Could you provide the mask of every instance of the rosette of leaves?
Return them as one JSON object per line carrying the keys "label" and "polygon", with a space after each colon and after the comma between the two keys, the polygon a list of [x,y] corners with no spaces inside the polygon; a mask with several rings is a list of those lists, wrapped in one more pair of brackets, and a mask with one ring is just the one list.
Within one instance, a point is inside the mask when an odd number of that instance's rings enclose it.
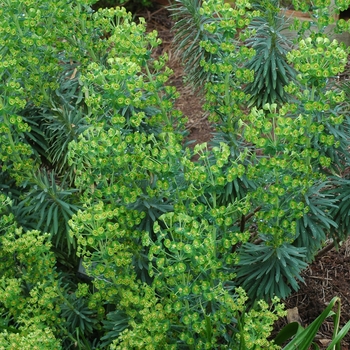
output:
{"label": "rosette of leaves", "polygon": [[220,38],[216,35],[207,31],[204,26],[215,22],[215,18],[205,15],[201,10],[202,0],[182,0],[169,7],[173,17],[176,21],[173,27],[175,32],[174,41],[176,52],[181,57],[187,81],[196,89],[203,89],[205,83],[211,80],[211,74],[203,69],[200,63],[202,60],[211,61],[219,59],[215,51],[209,52],[203,49],[201,45],[201,41],[210,41],[219,44]]}
{"label": "rosette of leaves", "polygon": [[[296,235],[293,245],[297,247],[308,247],[306,255],[306,261],[311,262],[316,254],[322,247],[327,238],[335,237],[331,233],[338,229],[338,225],[336,221],[333,213],[337,211],[339,201],[336,198],[330,189],[334,186],[333,181],[322,181],[318,183],[315,180],[315,184],[305,193],[303,201],[307,210],[303,217],[297,220]],[[343,235],[339,231],[339,237],[335,239],[337,240]]]}
{"label": "rosette of leaves", "polygon": [[280,11],[278,0],[270,1],[263,1],[253,2],[253,7],[259,10],[260,16],[253,18],[247,28],[254,33],[245,41],[246,45],[254,49],[255,53],[254,57],[248,61],[245,67],[255,72],[253,82],[247,84],[244,88],[245,92],[251,96],[249,103],[252,106],[262,107],[265,103],[278,103],[280,104],[289,100],[288,94],[283,88],[295,79],[296,73],[292,66],[289,65],[286,59],[286,54],[291,47],[291,41],[286,35],[288,27],[285,17]]}
{"label": "rosette of leaves", "polygon": [[237,265],[237,278],[236,282],[242,286],[253,300],[263,298],[270,299],[275,295],[285,299],[291,292],[291,286],[295,292],[299,289],[296,279],[303,281],[300,272],[307,267],[306,258],[306,247],[296,247],[287,243],[283,243],[277,247],[270,243],[266,237],[262,243],[258,245],[250,243],[246,243],[240,248],[239,255],[239,261]]}
{"label": "rosette of leaves", "polygon": [[66,337],[62,343],[65,348],[69,348],[72,344],[72,340],[69,338],[73,336],[78,342],[83,344],[88,347],[91,347],[88,340],[91,335],[96,329],[96,325],[98,321],[96,315],[96,310],[90,309],[88,306],[88,300],[81,296],[77,297],[75,293],[70,292],[69,294],[66,289],[64,296],[65,296],[61,305],[60,306],[61,311],[60,315],[64,321],[64,326],[65,330],[69,336]]}
{"label": "rosette of leaves", "polygon": [[101,347],[104,347],[108,345],[113,342],[113,340],[118,338],[123,331],[128,327],[129,323],[129,319],[127,315],[124,311],[120,310],[116,310],[108,313],[105,320],[103,320],[103,329],[105,333],[101,339]]}
{"label": "rosette of leaves", "polygon": [[30,127],[30,132],[25,133],[25,138],[32,148],[35,155],[40,158],[41,162],[48,168],[55,172],[58,177],[64,177],[66,183],[73,186],[76,169],[73,165],[68,165],[68,145],[71,141],[76,140],[81,133],[88,128],[88,115],[82,92],[79,85],[79,77],[80,73],[77,72],[77,65],[66,64],[64,70],[58,79],[59,86],[49,99],[45,101],[39,107],[29,103],[21,113],[23,119]]}
{"label": "rosette of leaves", "polygon": [[28,183],[28,189],[24,198],[17,201],[13,208],[13,213],[15,214],[17,222],[25,229],[37,229],[51,234],[52,240],[55,247],[59,247],[62,253],[66,251],[69,256],[75,248],[76,244],[69,235],[69,229],[68,222],[73,214],[77,211],[79,206],[77,204],[78,200],[75,194],[77,190],[66,185],[65,178],[58,180],[53,171],[49,173],[45,169],[33,175],[33,182]]}

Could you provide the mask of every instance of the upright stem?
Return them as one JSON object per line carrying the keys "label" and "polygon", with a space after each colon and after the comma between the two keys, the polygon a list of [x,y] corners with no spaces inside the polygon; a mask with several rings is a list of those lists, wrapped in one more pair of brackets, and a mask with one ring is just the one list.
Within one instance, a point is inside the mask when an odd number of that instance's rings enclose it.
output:
{"label": "upright stem", "polygon": [[[309,113],[307,117],[307,128],[306,133],[310,133],[309,132],[313,119],[312,113]],[[311,91],[310,100],[312,103],[315,99],[315,91],[316,89],[314,85],[313,84]],[[306,148],[308,151],[311,147],[311,140],[310,136],[306,138]],[[309,168],[311,161],[311,157],[308,155],[306,159],[306,163],[308,166]]]}
{"label": "upright stem", "polygon": [[226,106],[229,106],[230,104],[230,93],[229,89],[230,75],[228,72],[225,77],[225,102]]}
{"label": "upright stem", "polygon": [[4,121],[4,122],[8,128],[8,130],[7,134],[9,142],[11,147],[14,152],[14,156],[15,156],[17,162],[22,163],[22,160],[17,151],[15,151],[16,146],[15,145],[12,135],[11,130],[11,124],[8,119],[6,114],[3,115]]}
{"label": "upright stem", "polygon": [[[215,265],[216,257],[216,243],[217,233],[217,229],[215,225],[213,225],[212,234],[212,261],[211,270],[213,271],[212,275],[215,276],[216,276],[216,263]],[[213,207],[214,209],[217,207],[216,194],[212,194]],[[210,281],[211,287],[215,287],[214,284],[214,282],[212,278],[210,278]]]}
{"label": "upright stem", "polygon": [[[157,101],[159,107],[160,107],[164,120],[166,120],[167,124],[170,125],[171,125],[170,121],[168,117],[167,112],[162,103],[162,99],[160,97],[158,93],[155,93],[155,94]],[[150,71],[147,63],[146,62],[145,67],[149,80],[152,84],[154,83],[153,78],[153,76]]]}

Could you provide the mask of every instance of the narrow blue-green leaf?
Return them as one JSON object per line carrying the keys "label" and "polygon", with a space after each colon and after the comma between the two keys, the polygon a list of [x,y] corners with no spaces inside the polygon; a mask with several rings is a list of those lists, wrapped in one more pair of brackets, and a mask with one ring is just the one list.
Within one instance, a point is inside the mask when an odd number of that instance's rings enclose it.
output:
{"label": "narrow blue-green leaf", "polygon": [[58,230],[58,206],[55,206],[55,208],[53,214],[53,233],[56,234],[57,234]]}
{"label": "narrow blue-green leaf", "polygon": [[71,213],[70,209],[70,205],[67,203],[57,198],[56,201],[58,204],[69,212],[70,211]]}
{"label": "narrow blue-green leaf", "polygon": [[56,206],[54,205],[56,204],[52,203],[47,213],[46,227],[48,228],[50,224],[52,219],[53,209]]}

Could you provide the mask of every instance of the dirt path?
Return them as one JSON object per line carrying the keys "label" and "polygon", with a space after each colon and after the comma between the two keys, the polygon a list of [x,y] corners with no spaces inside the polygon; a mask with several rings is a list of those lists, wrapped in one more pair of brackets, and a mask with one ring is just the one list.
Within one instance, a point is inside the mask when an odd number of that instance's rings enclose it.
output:
{"label": "dirt path", "polygon": [[205,142],[210,140],[213,129],[208,121],[204,112],[201,107],[201,96],[191,90],[192,89],[183,82],[184,76],[183,68],[181,64],[181,58],[177,57],[172,46],[173,34],[171,30],[173,25],[173,22],[168,11],[164,7],[160,7],[142,14],[146,18],[148,30],[157,30],[159,36],[162,40],[162,45],[158,49],[156,54],[162,54],[166,52],[169,58],[168,65],[174,72],[169,82],[171,85],[175,86],[180,94],[180,98],[176,102],[175,107],[183,112],[184,115],[188,117],[187,128],[189,132],[189,140],[195,143]]}

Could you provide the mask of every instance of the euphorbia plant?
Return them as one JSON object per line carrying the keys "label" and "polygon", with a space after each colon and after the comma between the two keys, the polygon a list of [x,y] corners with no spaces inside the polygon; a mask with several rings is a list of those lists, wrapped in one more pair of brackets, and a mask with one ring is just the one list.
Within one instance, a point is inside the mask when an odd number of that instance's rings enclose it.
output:
{"label": "euphorbia plant", "polygon": [[[176,88],[166,85],[172,71],[167,68],[167,56],[153,57],[152,52],[160,43],[155,32],[146,33],[145,21],[133,22],[131,14],[120,8],[92,12],[85,1],[68,5],[62,2],[48,4],[33,12],[33,1],[21,1],[21,10],[26,16],[33,15],[33,21],[5,24],[7,45],[13,39],[23,52],[51,63],[42,73],[49,85],[41,89],[38,67],[26,69],[22,59],[17,62],[23,77],[16,75],[15,69],[6,67],[2,76],[6,112],[2,119],[2,189],[13,202],[2,196],[1,240],[2,278],[0,311],[7,330],[0,337],[10,345],[18,338],[7,333],[32,334],[37,339],[47,327],[45,342],[59,349],[59,337],[63,347],[131,349],[275,348],[274,344],[267,340],[273,323],[283,312],[276,296],[283,297],[298,287],[296,280],[334,227],[343,224],[344,209],[335,196],[348,185],[347,180],[335,181],[341,167],[348,164],[346,122],[336,104],[343,102],[343,94],[329,87],[328,80],[343,69],[346,49],[318,33],[299,41],[288,56],[298,73],[297,80],[286,86],[289,103],[248,107],[250,99],[243,87],[257,78],[245,65],[256,58],[254,49],[245,47],[242,42],[256,33],[248,25],[259,14],[247,1],[236,1],[234,7],[219,1],[210,1],[194,6],[201,16],[197,23],[202,31],[198,65],[205,76],[205,107],[217,131],[210,144],[199,144],[192,149],[184,146],[185,119],[174,107]],[[76,259],[64,259],[65,246],[77,255],[85,284],[75,275]],[[61,24],[41,43],[42,21]],[[14,16],[15,9],[2,9],[2,23]],[[31,34],[37,46],[33,46],[22,35]],[[16,101],[10,95],[16,91],[23,98]],[[36,32],[24,28],[38,23]],[[1,53],[11,55],[4,44]],[[16,173],[25,166],[32,171]],[[58,246],[54,252],[50,239]]]}
{"label": "euphorbia plant", "polygon": [[[75,289],[63,283],[64,278],[61,272],[56,270],[56,259],[52,247],[49,234],[34,230],[24,232],[22,228],[18,226],[11,211],[11,201],[0,193],[0,271],[1,275],[0,282],[0,320],[1,324],[0,341],[0,346],[7,349],[22,346],[25,350],[39,345],[38,349],[60,349],[84,338],[91,333],[96,322],[95,318],[90,318],[92,311],[87,306],[85,295],[79,291],[79,286]],[[79,334],[79,326],[83,333]]]}
{"label": "euphorbia plant", "polygon": [[[71,146],[73,160],[82,162],[79,168],[82,178],[93,187],[88,193],[109,203],[107,208],[118,214],[109,216],[112,221],[102,225],[107,227],[120,217],[115,235],[123,234],[117,254],[120,265],[110,271],[111,263],[100,258],[104,255],[99,242],[106,239],[105,227],[98,235],[98,223],[90,230],[83,212],[73,218],[72,227],[86,257],[86,265],[92,275],[97,276],[96,266],[103,261],[100,273],[108,266],[106,276],[112,278],[108,283],[97,278],[96,285],[107,289],[112,288],[114,297],[120,300],[124,312],[131,315],[135,323],[131,330],[126,332],[117,343],[135,346],[130,338],[139,332],[153,332],[140,318],[137,323],[130,302],[125,309],[122,292],[115,288],[118,280],[113,281],[114,271],[119,271],[119,276],[132,276],[130,268],[138,262],[138,275],[148,281],[164,301],[169,299],[168,306],[163,305],[167,317],[174,314],[167,328],[169,335],[158,340],[170,344],[179,337],[184,346],[213,346],[227,337],[231,324],[232,314],[223,319],[222,310],[232,309],[226,303],[235,299],[235,286],[246,286],[251,297],[271,297],[275,294],[285,296],[290,292],[289,285],[297,289],[295,278],[320,246],[330,225],[336,224],[321,210],[334,203],[323,194],[325,175],[319,168],[326,166],[327,157],[311,147],[311,141],[317,131],[298,111],[296,104],[266,105],[264,110],[253,109],[247,116],[241,109],[247,99],[239,89],[241,82],[251,78],[251,73],[239,65],[254,52],[238,47],[234,52],[229,40],[236,35],[233,23],[228,20],[232,12],[229,6],[217,6],[213,3],[203,3],[203,13],[223,20],[208,24],[205,29],[213,33],[221,33],[221,52],[211,40],[202,43],[203,48],[211,52],[218,50],[218,60],[214,62],[201,61],[201,65],[217,80],[207,84],[207,107],[220,132],[217,146],[208,151],[205,145],[195,147],[198,163],[191,162],[192,152],[181,148],[175,135],[163,132],[152,136],[116,133],[112,130],[92,129],[83,135],[79,144]],[[313,234],[320,234],[313,246],[298,243],[298,235],[305,239],[316,224]],[[256,232],[248,233],[249,218],[255,220]],[[245,12],[243,4],[237,15],[244,25]],[[96,209],[101,207],[91,203],[89,210],[93,219]],[[198,320],[185,316],[197,308]],[[320,94],[321,85],[311,79],[311,83]],[[206,331],[208,326],[212,331],[213,322],[219,322],[214,333]],[[122,155],[126,153],[135,156],[122,161]],[[155,221],[153,231],[144,222]],[[96,232],[97,240],[89,236],[89,232]],[[147,227],[147,231],[137,234],[141,227]],[[134,159],[144,160],[140,163],[129,163]],[[114,163],[108,160],[111,155],[118,161]],[[302,152],[309,142],[310,150]],[[344,63],[340,47],[340,63]],[[155,153],[157,161],[150,161]],[[159,217],[161,211],[168,212]],[[145,133],[153,130],[144,128]],[[205,313],[212,315],[208,320]]]}
{"label": "euphorbia plant", "polygon": [[[290,287],[298,288],[295,280],[323,243],[330,228],[337,225],[329,214],[336,201],[326,192],[330,186],[327,178],[333,160],[344,159],[337,147],[347,139],[338,134],[331,136],[335,126],[342,119],[334,110],[333,118],[326,118],[326,108],[319,110],[315,107],[335,104],[335,94],[324,83],[327,76],[317,77],[316,69],[287,87],[287,92],[301,103],[274,104],[266,105],[261,110],[254,108],[248,113],[244,110],[248,97],[239,89],[242,82],[252,78],[252,73],[243,67],[244,60],[253,55],[254,51],[231,45],[236,36],[235,22],[229,21],[234,12],[241,27],[248,23],[251,13],[245,17],[245,4],[238,4],[239,11],[233,12],[229,6],[212,2],[203,4],[202,13],[216,19],[203,27],[212,35],[221,39],[220,46],[210,38],[201,44],[205,51],[217,53],[214,61],[201,61],[202,68],[209,72],[213,80],[206,85],[206,107],[219,132],[214,140],[215,146],[209,151],[205,145],[197,145],[194,151],[183,150],[173,132],[165,132],[141,138],[133,133],[125,135],[92,127],[71,150],[75,161],[81,160],[81,176],[93,187],[87,193],[108,203],[108,210],[113,212],[97,234],[100,224],[94,221],[94,228],[87,230],[87,220],[82,212],[73,218],[72,225],[74,233],[83,248],[86,266],[95,280],[96,286],[110,291],[122,312],[129,316],[129,325],[114,343],[123,346],[136,347],[146,343],[141,340],[153,335],[151,346],[172,346],[177,342],[180,347],[212,347],[229,339],[229,344],[239,344],[239,326],[231,321],[243,310],[232,307],[238,302],[239,286],[244,286],[252,299],[271,298],[276,294],[283,297],[290,293]],[[161,297],[164,303],[155,323],[166,333],[155,337],[155,331],[144,317],[135,313],[136,304],[124,301],[125,295],[133,296],[135,292],[119,290],[116,286],[125,284],[114,277],[116,270],[122,281],[142,277],[155,292],[153,303],[158,304],[157,296]],[[319,49],[314,56],[303,52],[310,64],[326,63],[329,76],[335,73],[332,61]],[[120,245],[115,247],[116,261],[111,263],[109,258],[102,258],[110,249],[108,243],[101,248],[101,242],[114,241],[121,233]],[[335,66],[338,71],[344,64],[345,50],[334,42],[333,46],[338,60]],[[92,202],[87,206],[92,218],[106,210]],[[327,39],[321,36],[299,42],[302,48],[305,41],[316,47]],[[106,228],[116,224],[118,230],[106,241]],[[122,162],[122,154],[134,155]],[[108,134],[118,136],[112,140],[106,140]],[[89,236],[89,232],[96,232],[97,240]],[[197,155],[199,161],[191,162],[192,155]],[[145,222],[155,222],[152,230]],[[134,159],[144,160],[140,163],[129,163]],[[109,161],[111,155],[120,162]],[[134,288],[144,289],[137,282]],[[329,159],[330,150],[335,158]],[[318,140],[323,130],[325,135]],[[145,133],[155,131],[144,129]]]}
{"label": "euphorbia plant", "polygon": [[[249,213],[249,197],[222,203],[227,184],[244,175],[244,154],[240,155],[238,160],[230,159],[230,148],[224,143],[210,151],[203,145],[197,146],[194,151],[182,147],[181,129],[169,99],[172,88],[164,86],[167,72],[162,73],[165,57],[152,62],[146,55],[148,45],[157,45],[152,35],[132,46],[132,53],[125,55],[130,46],[122,47],[128,32],[134,25],[125,21],[117,39],[121,43],[110,51],[106,67],[93,64],[88,68],[94,71],[94,76],[88,72],[82,78],[86,94],[93,97],[90,104],[92,115],[105,112],[105,122],[94,123],[81,135],[79,141],[70,144],[71,163],[77,166],[77,184],[86,195],[85,209],[74,215],[71,222],[72,232],[78,243],[78,254],[82,257],[88,274],[95,279],[93,283],[99,291],[91,296],[90,307],[101,307],[111,303],[115,304],[120,317],[124,315],[127,321],[119,329],[114,343],[117,347],[184,348],[212,348],[221,343],[235,344],[243,341],[236,319],[245,314],[245,293],[234,284],[234,264],[237,257],[235,247],[249,238],[249,232],[241,231],[240,218]],[[245,335],[245,340],[250,348],[256,339],[269,345],[266,339],[275,316],[268,312],[263,322],[264,331]],[[113,102],[117,108],[125,106],[125,96],[129,101],[121,113],[115,115],[108,109]],[[150,304],[159,311],[149,320]],[[199,157],[198,164],[191,161],[194,155]],[[112,71],[115,83],[109,82]],[[113,319],[116,310],[107,317]],[[134,122],[136,116],[142,117],[138,122]],[[159,115],[158,124],[152,122]],[[124,58],[113,58],[124,53]],[[253,315],[247,312],[246,319]],[[140,114],[141,107],[146,113]]]}
{"label": "euphorbia plant", "polygon": [[[345,46],[335,41],[331,42],[321,32],[312,32],[311,37],[304,40],[300,37],[295,43],[301,47],[287,55],[286,59],[299,56],[289,61],[298,74],[297,80],[284,87],[290,98],[288,104],[267,104],[260,110],[254,107],[246,114],[246,106],[249,99],[241,90],[242,83],[256,78],[244,68],[244,56],[240,55],[247,50],[237,42],[238,37],[237,28],[242,21],[240,17],[244,12],[238,12],[234,21],[227,21],[225,15],[231,11],[227,6],[206,1],[197,15],[215,18],[214,23],[209,22],[198,29],[203,38],[208,31],[207,39],[200,46],[209,53],[215,52],[215,57],[205,56],[209,59],[200,64],[213,81],[206,84],[206,98],[208,103],[203,106],[210,111],[210,118],[216,122],[216,134],[213,140],[214,144],[224,141],[230,146],[231,156],[245,155],[242,163],[244,175],[227,185],[223,203],[232,197],[239,198],[250,194],[253,211],[241,219],[243,230],[249,226],[248,219],[253,220],[254,228],[250,241],[241,247],[238,274],[238,281],[249,290],[250,295],[278,295],[285,296],[290,292],[289,285],[298,288],[294,279],[312,258],[328,236],[332,236],[337,225],[333,212],[339,203],[336,198],[340,184],[332,175],[348,165],[347,147],[348,143],[347,120],[343,118],[340,104],[343,100],[343,93],[330,85],[329,80],[344,69],[347,54]],[[326,4],[318,3],[315,11],[320,15],[320,22],[324,23]],[[227,43],[237,44],[226,52]],[[271,32],[271,40],[276,40],[276,34]],[[272,74],[272,85],[277,83],[274,79]],[[244,6],[242,1],[235,6]],[[223,70],[228,61],[228,70]],[[248,14],[254,18],[254,11]]]}
{"label": "euphorbia plant", "polygon": [[[263,155],[257,158],[254,176],[259,181],[264,181],[254,195],[262,207],[256,214],[258,229],[263,235],[264,244],[257,246],[250,243],[242,248],[243,259],[239,263],[243,268],[238,272],[244,286],[260,295],[267,292],[272,280],[276,280],[282,275],[297,289],[297,284],[290,280],[291,275],[297,276],[298,272],[305,264],[303,260],[310,261],[315,253],[320,249],[331,228],[337,226],[330,212],[335,205],[334,192],[329,194],[329,189],[338,184],[329,176],[348,164],[347,144],[348,139],[343,122],[343,116],[337,112],[337,103],[342,102],[342,94],[326,89],[325,80],[344,68],[347,52],[335,41],[331,43],[321,35],[313,39],[309,38],[300,42],[301,49],[292,51],[289,56],[293,61],[295,68],[303,70],[297,77],[302,85],[290,84],[287,92],[295,95],[300,104],[282,106],[278,113],[277,106],[265,106],[270,109],[269,113],[254,111],[245,127],[246,140],[259,147]],[[253,277],[262,276],[264,266],[263,286],[259,287]],[[315,70],[304,67],[303,59]],[[256,269],[253,273],[251,264],[255,259]],[[315,54],[308,53],[307,44]],[[334,57],[328,62],[324,55]],[[286,295],[282,289],[276,293]],[[322,76],[320,72],[319,65],[323,67]],[[266,137],[258,139],[264,133]],[[299,249],[302,255],[296,254]],[[286,245],[292,244],[288,249]]]}

